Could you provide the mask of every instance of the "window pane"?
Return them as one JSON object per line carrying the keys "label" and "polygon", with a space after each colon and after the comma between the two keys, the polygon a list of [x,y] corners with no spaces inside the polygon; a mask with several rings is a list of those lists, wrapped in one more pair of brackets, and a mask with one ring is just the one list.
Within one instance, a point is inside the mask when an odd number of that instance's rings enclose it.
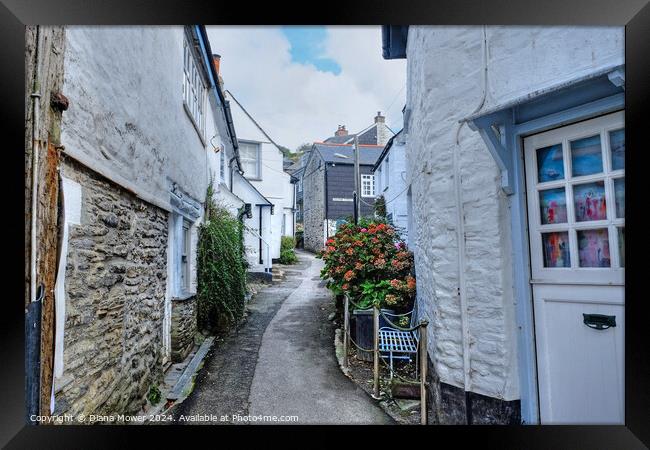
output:
{"label": "window pane", "polygon": [[625,131],[624,129],[609,131],[610,146],[612,163],[612,170],[617,170],[624,169],[625,165]]}
{"label": "window pane", "polygon": [[564,179],[564,170],[562,150],[561,144],[554,145],[536,150],[537,152],[538,182],[544,182],[562,179]]}
{"label": "window pane", "polygon": [[570,267],[570,257],[568,232],[560,232],[542,233],[542,240],[544,263],[544,267]]}
{"label": "window pane", "polygon": [[616,206],[616,218],[625,218],[625,178],[614,179],[615,202]]}
{"label": "window pane", "polygon": [[567,223],[567,210],[565,190],[564,188],[558,188],[556,189],[542,190],[539,192],[540,202],[540,206],[541,224]]}
{"label": "window pane", "polygon": [[620,265],[621,267],[625,267],[625,248],[624,231],[624,227],[619,227],[618,229],[617,227],[618,237],[618,241],[619,255]]}
{"label": "window pane", "polygon": [[572,176],[581,176],[603,172],[601,143],[600,140],[600,135],[593,136],[570,142],[572,163]]}
{"label": "window pane", "polygon": [[607,228],[593,230],[580,230],[577,232],[579,256],[579,263],[580,267],[610,267],[609,239]]}
{"label": "window pane", "polygon": [[604,181],[597,182],[582,184],[573,186],[573,190],[575,214],[577,222],[598,220],[606,220],[606,206]]}

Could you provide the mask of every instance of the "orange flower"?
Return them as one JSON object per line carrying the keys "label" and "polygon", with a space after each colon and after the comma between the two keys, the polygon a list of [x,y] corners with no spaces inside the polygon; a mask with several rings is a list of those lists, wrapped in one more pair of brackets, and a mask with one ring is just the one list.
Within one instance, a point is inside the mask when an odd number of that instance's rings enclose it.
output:
{"label": "orange flower", "polygon": [[416,279],[411,276],[407,276],[406,278],[407,288],[410,290],[414,290],[416,286]]}
{"label": "orange flower", "polygon": [[349,255],[353,255],[354,251],[352,248],[348,248],[346,251],[346,254]]}
{"label": "orange flower", "polygon": [[349,287],[348,283],[346,283],[342,285],[342,289],[344,290],[348,290],[349,288]]}
{"label": "orange flower", "polygon": [[344,278],[346,281],[350,281],[355,275],[353,271],[351,270],[349,270],[345,273]]}

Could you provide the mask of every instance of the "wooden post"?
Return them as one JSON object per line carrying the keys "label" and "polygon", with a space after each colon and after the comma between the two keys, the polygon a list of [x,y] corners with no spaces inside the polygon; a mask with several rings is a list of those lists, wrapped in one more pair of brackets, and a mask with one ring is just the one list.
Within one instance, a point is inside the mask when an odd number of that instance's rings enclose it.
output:
{"label": "wooden post", "polygon": [[420,320],[420,338],[419,342],[420,348],[420,354],[419,358],[421,383],[420,382],[421,412],[421,424],[426,425],[428,421],[426,398],[426,388],[427,366],[428,359],[427,350],[427,330],[428,320]]}
{"label": "wooden post", "polygon": [[347,294],[345,294],[344,305],[344,326],[343,349],[343,366],[346,370],[348,367],[348,359],[349,325],[349,298]]}
{"label": "wooden post", "polygon": [[373,326],[374,334],[373,332],[374,342],[373,348],[374,352],[374,390],[373,390],[375,399],[380,397],[379,392],[379,337],[378,333],[379,329],[379,310],[377,305],[373,305]]}

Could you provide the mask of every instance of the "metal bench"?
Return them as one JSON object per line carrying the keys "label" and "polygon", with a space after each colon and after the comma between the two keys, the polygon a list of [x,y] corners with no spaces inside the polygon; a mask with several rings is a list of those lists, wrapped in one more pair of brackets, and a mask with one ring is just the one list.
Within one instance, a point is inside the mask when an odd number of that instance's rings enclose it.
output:
{"label": "metal bench", "polygon": [[380,312],[389,323],[394,322],[390,317],[396,318],[410,315],[409,328],[416,328],[409,331],[405,331],[396,327],[381,327],[378,331],[379,349],[380,353],[383,358],[388,358],[390,362],[391,378],[393,377],[393,359],[400,359],[411,360],[413,355],[415,355],[416,371],[416,379],[418,372],[418,355],[419,329],[417,326],[417,301],[412,311],[401,314],[393,314]]}

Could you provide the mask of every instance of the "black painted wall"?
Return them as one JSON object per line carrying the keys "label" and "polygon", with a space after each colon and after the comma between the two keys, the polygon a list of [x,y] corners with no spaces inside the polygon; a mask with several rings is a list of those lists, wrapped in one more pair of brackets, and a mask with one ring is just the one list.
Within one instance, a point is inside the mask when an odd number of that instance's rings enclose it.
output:
{"label": "black painted wall", "polygon": [[[327,164],[327,177],[326,181],[327,185],[327,219],[341,219],[353,215],[353,202],[334,201],[333,198],[341,198],[352,199],[354,190],[354,166],[347,164]],[[361,203],[361,216],[372,216],[374,212],[374,207]],[[360,165],[360,174],[372,174],[372,166],[368,165]],[[362,197],[362,200],[369,204],[374,204],[374,198],[366,197]]]}

